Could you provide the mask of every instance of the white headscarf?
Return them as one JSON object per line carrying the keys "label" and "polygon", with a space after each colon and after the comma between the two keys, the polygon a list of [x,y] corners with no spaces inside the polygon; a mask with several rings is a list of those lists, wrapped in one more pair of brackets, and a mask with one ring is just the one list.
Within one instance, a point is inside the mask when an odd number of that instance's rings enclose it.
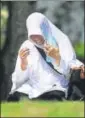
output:
{"label": "white headscarf", "polygon": [[[60,54],[63,61],[64,60],[67,66],[68,64],[71,60],[75,60],[76,58],[76,56],[72,46],[67,36],[61,31],[53,24],[42,14],[37,12],[36,12],[34,13],[33,13],[29,16],[28,17],[26,21],[26,24],[28,33],[28,37],[30,37],[32,35],[39,35],[43,36],[44,40],[46,40],[48,44],[53,45],[55,47],[59,47]],[[54,61],[54,59],[48,56],[47,57],[46,59],[49,63],[50,61],[53,65],[54,66],[55,66]],[[35,44],[35,45],[39,47],[39,46]]]}

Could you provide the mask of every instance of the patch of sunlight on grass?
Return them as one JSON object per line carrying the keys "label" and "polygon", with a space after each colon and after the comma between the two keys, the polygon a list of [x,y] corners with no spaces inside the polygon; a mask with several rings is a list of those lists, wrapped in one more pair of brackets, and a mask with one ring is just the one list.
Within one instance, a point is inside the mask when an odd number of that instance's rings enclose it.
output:
{"label": "patch of sunlight on grass", "polygon": [[68,101],[64,102],[50,101],[36,101],[26,100],[22,100],[22,101],[14,103],[10,102],[11,103],[2,103],[1,106],[1,112],[2,116],[7,117],[14,117],[12,116],[17,117],[59,117],[57,116],[62,117],[62,116],[66,117],[70,116],[71,117],[83,117],[84,115],[84,103],[82,102],[66,102]]}

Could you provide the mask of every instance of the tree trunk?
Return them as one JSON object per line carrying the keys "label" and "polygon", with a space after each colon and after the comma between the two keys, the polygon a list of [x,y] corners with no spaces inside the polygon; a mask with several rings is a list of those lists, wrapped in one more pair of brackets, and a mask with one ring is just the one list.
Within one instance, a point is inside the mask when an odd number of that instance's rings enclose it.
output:
{"label": "tree trunk", "polygon": [[[1,91],[1,95],[4,96],[0,99],[6,99],[7,97],[7,95],[10,90],[10,82],[8,82],[12,80],[10,78],[11,76],[11,75],[14,70],[17,56],[19,48],[23,41],[25,41],[27,38],[26,20],[29,14],[33,12],[34,12],[35,8],[36,2],[33,2],[33,5],[32,2],[24,1],[19,2],[13,1],[11,3],[11,0],[8,4],[9,15],[8,22],[7,36],[7,40],[6,45],[3,51],[2,58],[3,56],[3,61],[5,68],[4,78],[5,78],[3,83],[2,86]],[[2,95],[3,93],[4,91],[4,95]]]}

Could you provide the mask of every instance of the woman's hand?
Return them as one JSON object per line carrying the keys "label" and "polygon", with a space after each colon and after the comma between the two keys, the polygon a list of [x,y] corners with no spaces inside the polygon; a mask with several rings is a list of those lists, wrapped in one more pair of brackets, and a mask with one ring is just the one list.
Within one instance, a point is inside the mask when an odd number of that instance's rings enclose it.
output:
{"label": "woman's hand", "polygon": [[25,48],[21,49],[19,52],[19,56],[21,60],[21,69],[24,70],[26,69],[28,64],[27,57],[29,54],[29,49]]}
{"label": "woman's hand", "polygon": [[85,66],[83,65],[79,67],[74,67],[70,69],[75,70],[81,70],[80,75],[81,79],[85,79]]}
{"label": "woman's hand", "polygon": [[47,55],[55,59],[57,64],[59,65],[60,64],[60,60],[61,58],[59,52],[59,48],[56,48],[48,44],[47,44],[44,46],[44,50]]}

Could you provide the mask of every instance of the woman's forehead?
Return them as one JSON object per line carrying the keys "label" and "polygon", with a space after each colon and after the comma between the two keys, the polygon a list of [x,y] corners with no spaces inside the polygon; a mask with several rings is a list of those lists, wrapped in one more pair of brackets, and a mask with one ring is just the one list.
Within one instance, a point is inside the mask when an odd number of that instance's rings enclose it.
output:
{"label": "woman's forehead", "polygon": [[44,39],[44,37],[40,35],[31,35],[30,38],[34,39],[32,38],[36,39],[34,38]]}

